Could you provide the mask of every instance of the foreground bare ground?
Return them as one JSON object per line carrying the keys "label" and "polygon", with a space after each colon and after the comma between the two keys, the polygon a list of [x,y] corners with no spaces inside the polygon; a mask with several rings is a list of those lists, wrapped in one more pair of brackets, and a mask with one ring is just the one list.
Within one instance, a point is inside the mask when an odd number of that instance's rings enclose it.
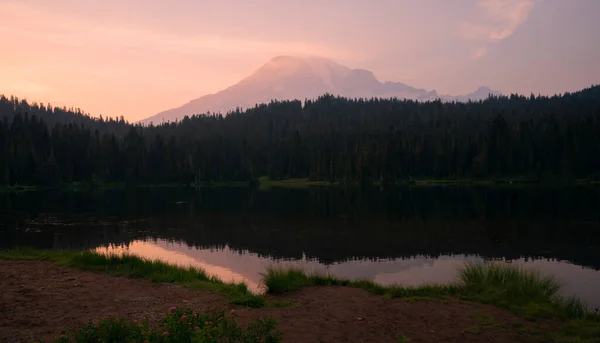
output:
{"label": "foreground bare ground", "polygon": [[[464,304],[456,300],[443,301],[409,301],[400,299],[388,300],[359,289],[339,287],[308,288],[276,299],[294,302],[293,307],[256,309],[236,308],[236,315],[243,324],[259,317],[272,316],[280,320],[279,330],[283,332],[285,342],[398,342],[402,334],[413,342],[530,342],[527,337],[519,334],[516,328],[522,324],[521,320],[507,312],[493,307],[474,304]],[[32,342],[37,339],[49,342],[60,335],[61,331],[112,315],[140,319],[147,315],[150,319],[162,316],[170,306],[183,305],[183,299],[188,300],[187,306],[199,311],[215,308],[231,308],[224,297],[217,294],[189,289],[175,285],[154,283],[144,280],[114,277],[102,274],[61,267],[49,262],[37,261],[0,261],[0,342]]]}

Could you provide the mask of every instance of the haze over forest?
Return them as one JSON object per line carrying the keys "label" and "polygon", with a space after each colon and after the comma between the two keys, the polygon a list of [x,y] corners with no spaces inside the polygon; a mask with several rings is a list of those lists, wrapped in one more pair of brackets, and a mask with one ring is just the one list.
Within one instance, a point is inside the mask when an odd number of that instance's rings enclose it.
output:
{"label": "haze over forest", "polygon": [[[0,0],[0,195],[0,274],[10,276],[0,283],[0,341],[115,341],[181,342],[186,341],[292,342],[395,341],[597,342],[600,325],[600,57],[600,0]],[[399,298],[410,296],[457,297],[468,302],[410,303]],[[166,281],[187,287],[151,286],[148,281]],[[323,273],[335,288],[320,287]]]}
{"label": "haze over forest", "polygon": [[[201,184],[219,182],[237,182],[255,185],[262,179],[300,179],[318,182],[353,184],[395,184],[430,178],[446,179],[561,180],[597,180],[600,176],[600,96],[599,39],[589,28],[600,27],[591,13],[600,13],[600,3],[521,0],[475,0],[458,4],[445,1],[381,1],[368,6],[358,1],[313,5],[263,3],[255,8],[238,2],[239,13],[227,17],[222,3],[199,8],[197,2],[183,1],[174,6],[161,1],[143,3],[133,17],[122,2],[106,1],[92,8],[89,2],[55,1],[52,6],[37,0],[22,2],[0,0],[0,18],[8,27],[6,46],[14,47],[0,57],[0,89],[10,90],[0,100],[0,177],[5,187],[24,185],[52,186],[82,182],[86,184]],[[56,94],[85,105],[82,110],[65,107],[53,100]],[[224,25],[234,19],[236,25]]]}
{"label": "haze over forest", "polygon": [[[136,122],[210,94],[215,94],[235,85],[276,56],[316,56],[336,65],[336,75],[349,73],[342,66],[367,72],[353,72],[353,80],[362,82],[358,90],[354,85],[342,95],[398,94],[393,91],[373,91],[374,79],[404,84],[419,90],[436,91],[438,95],[466,95],[483,86],[507,95],[514,93],[550,95],[580,90],[598,82],[600,73],[597,63],[600,58],[600,24],[597,20],[600,5],[598,1],[528,0],[478,0],[455,2],[440,0],[382,0],[367,4],[358,0],[317,2],[263,0],[251,3],[232,0],[212,3],[184,0],[174,3],[164,0],[143,2],[58,0],[50,2],[43,0],[0,0],[0,18],[4,32],[3,52],[0,56],[0,93],[52,105],[80,108],[95,116],[124,116],[129,122]],[[305,81],[297,92],[302,98],[330,88]],[[241,105],[252,102],[255,94],[238,87],[246,93]],[[417,95],[410,89],[399,94]]]}
{"label": "haze over forest", "polygon": [[270,60],[249,76],[220,92],[203,96],[177,108],[161,112],[142,121],[146,124],[153,123],[158,124],[164,121],[172,121],[196,114],[213,113],[220,113],[224,114],[237,108],[245,109],[263,103],[268,103],[273,100],[296,100],[315,99],[324,94],[328,94],[350,98],[393,98],[429,101],[440,99],[447,101],[476,101],[485,99],[490,95],[499,95],[499,93],[483,86],[469,94],[461,96],[440,95],[434,90],[417,89],[401,82],[379,82],[371,71],[360,69],[352,69],[327,59],[312,57],[305,58],[289,56],[279,56]]}

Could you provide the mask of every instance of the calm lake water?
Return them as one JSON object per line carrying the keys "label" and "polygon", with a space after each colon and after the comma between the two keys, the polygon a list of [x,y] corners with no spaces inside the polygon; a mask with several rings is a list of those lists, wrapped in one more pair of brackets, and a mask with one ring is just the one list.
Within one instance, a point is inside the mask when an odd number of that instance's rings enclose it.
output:
{"label": "calm lake water", "polygon": [[92,249],[102,251],[123,251],[185,265],[196,265],[225,280],[246,281],[252,290],[261,291],[260,273],[272,264],[299,265],[309,270],[324,271],[344,278],[366,278],[382,284],[400,283],[410,285],[455,281],[458,268],[466,262],[484,263],[492,259],[538,269],[543,273],[553,275],[563,284],[565,295],[577,295],[592,309],[600,306],[600,190],[591,188],[509,188],[447,187],[352,190],[336,189],[273,189],[264,191],[241,188],[209,188],[198,191],[174,188],[84,192],[32,192],[0,194],[0,248],[27,246],[48,249]]}

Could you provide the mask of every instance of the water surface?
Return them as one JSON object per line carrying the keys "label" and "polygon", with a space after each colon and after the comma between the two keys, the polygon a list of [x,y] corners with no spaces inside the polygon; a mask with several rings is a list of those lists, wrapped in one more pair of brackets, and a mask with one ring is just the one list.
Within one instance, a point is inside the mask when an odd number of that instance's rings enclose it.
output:
{"label": "water surface", "polygon": [[272,264],[299,265],[307,269],[331,273],[339,277],[369,279],[382,284],[400,283],[410,285],[455,281],[458,268],[466,262],[483,263],[492,259],[538,269],[543,273],[553,275],[563,284],[565,295],[577,295],[593,308],[600,307],[600,202],[600,191],[590,188],[508,188],[441,187],[437,188],[397,188],[389,190],[291,189],[254,190],[247,188],[218,188],[196,191],[173,188],[90,192],[31,192],[2,195],[0,215],[0,247],[29,246],[50,249],[93,249],[101,251],[125,251],[178,264],[199,266],[227,281],[246,281],[254,291],[261,291],[260,274]]}

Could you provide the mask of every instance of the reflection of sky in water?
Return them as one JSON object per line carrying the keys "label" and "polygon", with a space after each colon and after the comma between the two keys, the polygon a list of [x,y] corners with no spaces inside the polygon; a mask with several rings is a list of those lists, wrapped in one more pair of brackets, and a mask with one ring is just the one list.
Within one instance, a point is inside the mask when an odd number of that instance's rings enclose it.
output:
{"label": "reflection of sky in water", "polygon": [[[483,263],[483,259],[477,256],[454,255],[435,258],[422,256],[416,256],[404,259],[382,260],[354,260],[325,265],[313,259],[276,261],[247,251],[242,253],[230,250],[227,246],[223,249],[198,249],[179,243],[172,243],[165,240],[158,240],[154,242],[138,240],[133,242],[127,247],[97,248],[101,252],[120,252],[125,251],[144,257],[162,260],[171,263],[186,266],[192,265],[203,268],[207,273],[217,276],[224,281],[246,282],[253,292],[261,292],[261,273],[269,266],[277,264],[282,265],[300,266],[309,271],[326,272],[340,278],[361,279],[368,279],[381,284],[390,284],[419,285],[427,283],[443,283],[455,281],[457,277],[457,269],[466,262]],[[564,261],[548,260],[532,260],[520,259],[508,263],[539,269],[542,274],[552,275],[562,284],[565,295],[577,295],[591,307],[596,308],[600,307],[600,272],[592,269],[579,266]]]}

